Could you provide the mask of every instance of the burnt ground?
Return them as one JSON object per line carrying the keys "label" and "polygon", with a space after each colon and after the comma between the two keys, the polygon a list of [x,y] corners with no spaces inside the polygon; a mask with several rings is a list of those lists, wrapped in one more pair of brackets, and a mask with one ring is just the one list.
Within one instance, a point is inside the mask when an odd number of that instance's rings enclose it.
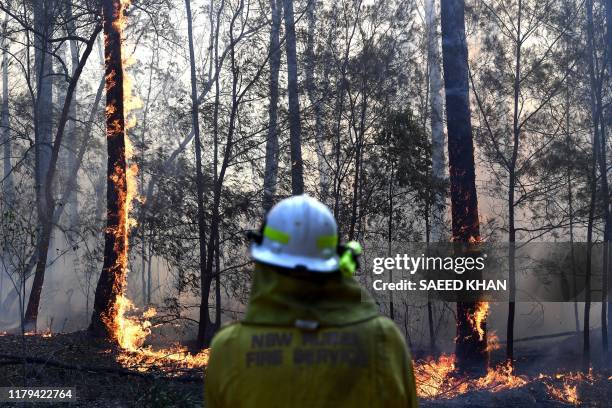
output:
{"label": "burnt ground", "polygon": [[[51,337],[0,335],[0,387],[15,386],[76,387],[77,403],[54,403],[28,404],[27,406],[48,407],[52,406],[87,407],[203,407],[203,374],[201,369],[195,369],[168,374],[159,370],[145,373],[140,373],[124,369],[116,360],[118,353],[116,346],[104,340],[92,338],[84,331],[66,334],[55,334]],[[8,358],[7,355],[26,356],[43,360],[35,363]],[[16,405],[0,402],[0,407]]]}
{"label": "burnt ground", "polygon": [[[91,338],[85,331],[66,334],[55,334],[51,337],[0,335],[0,386],[15,386],[76,387],[78,402],[69,404],[30,404],[26,405],[45,407],[63,405],[71,407],[203,407],[203,369],[192,369],[168,372],[157,369],[143,373],[127,370],[115,361],[119,351],[114,345],[104,340]],[[450,399],[421,400],[421,406],[429,408],[490,407],[569,407],[574,405],[555,400],[549,393],[544,382],[536,379],[519,388],[495,392],[488,390],[473,391]],[[562,371],[573,370],[579,360],[579,350],[571,338],[555,342],[555,346],[537,346],[521,350],[522,358],[518,360],[516,374],[536,378],[540,370],[549,374]],[[612,400],[612,380],[608,379],[612,373],[596,370],[593,381],[586,381],[578,383],[578,393],[582,407],[609,407]],[[0,402],[0,407],[15,405]],[[30,361],[23,361],[22,356],[28,356]],[[492,359],[501,357],[501,350]]]}
{"label": "burnt ground", "polygon": [[[579,406],[584,407],[612,407],[612,372],[603,366],[604,357],[601,347],[601,334],[599,330],[591,330],[591,358],[593,369],[592,374],[583,381],[568,382],[576,387],[579,403],[573,404],[561,401],[552,396],[547,384],[561,391],[564,387],[564,379],[557,379],[555,373],[580,373],[582,364],[582,334],[535,341],[515,343],[515,375],[530,379],[528,383],[522,387],[494,392],[487,390],[471,391],[450,399],[441,398],[434,401],[421,400],[421,406],[428,408],[449,408],[470,407],[474,408],[495,407],[521,408],[540,407],[550,408]],[[499,364],[505,360],[505,350],[503,344],[500,349],[491,353],[491,365]],[[538,378],[541,373],[547,376],[547,379]]]}

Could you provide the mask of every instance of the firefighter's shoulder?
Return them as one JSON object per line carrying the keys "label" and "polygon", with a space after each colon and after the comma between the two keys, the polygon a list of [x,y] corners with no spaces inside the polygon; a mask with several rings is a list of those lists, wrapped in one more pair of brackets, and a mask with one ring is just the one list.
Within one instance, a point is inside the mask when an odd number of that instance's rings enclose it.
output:
{"label": "firefighter's shoulder", "polygon": [[397,325],[392,320],[385,316],[379,316],[372,320],[377,328],[383,335],[386,340],[394,345],[404,348],[406,347],[406,344],[404,336]]}
{"label": "firefighter's shoulder", "polygon": [[211,343],[211,347],[213,348],[220,346],[229,342],[234,338],[236,338],[240,329],[241,323],[240,321],[233,321],[223,325],[215,335]]}

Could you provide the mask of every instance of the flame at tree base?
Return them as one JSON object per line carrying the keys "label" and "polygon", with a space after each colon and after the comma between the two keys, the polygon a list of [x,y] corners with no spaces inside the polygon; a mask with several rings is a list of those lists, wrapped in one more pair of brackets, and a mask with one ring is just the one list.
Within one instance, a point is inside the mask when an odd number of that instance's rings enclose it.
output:
{"label": "flame at tree base", "polygon": [[123,367],[143,372],[147,372],[154,368],[162,370],[175,372],[182,368],[195,368],[204,367],[208,361],[209,350],[205,349],[196,354],[189,353],[186,347],[177,344],[171,347],[158,350],[154,350],[151,346],[144,346],[145,339],[151,334],[152,322],[149,320],[157,314],[155,308],[147,308],[140,317],[133,315],[138,310],[129,299],[122,295],[117,298],[117,306],[118,310],[114,324],[117,329],[115,332],[116,340],[122,350],[117,360]]}

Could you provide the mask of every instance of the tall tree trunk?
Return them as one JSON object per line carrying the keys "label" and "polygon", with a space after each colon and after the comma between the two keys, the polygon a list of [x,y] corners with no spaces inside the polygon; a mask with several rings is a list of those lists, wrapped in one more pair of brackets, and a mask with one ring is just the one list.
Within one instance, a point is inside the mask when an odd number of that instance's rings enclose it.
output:
{"label": "tall tree trunk", "polygon": [[355,126],[354,121],[352,126],[355,134],[355,163],[353,179],[353,185],[351,209],[351,216],[349,226],[348,240],[358,239],[356,235],[356,227],[358,219],[358,211],[361,198],[362,160],[363,162],[363,145],[365,129],[365,123],[367,108],[367,84],[364,78],[362,82],[362,90],[361,88],[362,97],[359,121],[359,127]]}
{"label": "tall tree trunk", "polygon": [[603,209],[602,213],[604,223],[602,279],[602,295],[601,299],[602,305],[601,319],[602,341],[602,347],[606,364],[609,360],[608,351],[607,293],[609,264],[608,249],[611,238],[612,221],[610,211],[610,200],[607,171],[605,123],[603,118],[602,93],[603,78],[596,73],[596,52],[594,43],[593,0],[587,0],[586,4],[587,24],[588,63],[589,69],[591,110],[593,134],[594,155],[597,159],[599,166],[600,193],[602,197]]}
{"label": "tall tree trunk", "polygon": [[316,16],[317,0],[309,0],[307,6],[306,12],[308,25],[304,67],[306,79],[305,86],[309,100],[314,112],[315,130],[314,140],[317,157],[319,184],[319,194],[322,202],[326,202],[329,194],[329,167],[327,163],[326,144],[326,139],[324,134],[323,115],[322,102],[323,104],[323,98],[317,86],[314,73],[316,64],[314,46],[315,42],[316,24]]}
{"label": "tall tree trunk", "polygon": [[[612,87],[612,0],[606,0],[605,4],[606,18],[606,32],[607,54],[607,64],[608,80]],[[611,269],[612,259],[612,244],[610,243],[612,240],[612,218],[609,213],[612,213],[612,209],[609,209],[607,223],[606,225],[608,229],[608,237],[605,250],[608,258],[607,271],[606,269],[607,279],[607,284],[608,296],[612,291],[612,273]],[[609,342],[612,337],[612,324],[610,324],[610,318],[612,315],[612,300],[609,296],[607,303],[607,315],[608,319],[607,326],[607,337]],[[608,118],[608,123],[607,127],[608,131],[612,128],[611,111],[612,108],[608,107],[608,113],[606,117]],[[611,353],[608,353],[608,367],[612,366],[612,357]],[[601,145],[605,147],[605,141],[608,137],[604,135]]]}
{"label": "tall tree trunk", "polygon": [[521,57],[522,39],[521,35],[522,9],[522,1],[519,0],[515,44],[515,71],[513,89],[514,93],[513,98],[513,135],[512,156],[510,160],[508,171],[509,175],[508,192],[508,236],[509,245],[508,249],[509,289],[509,298],[507,324],[506,357],[511,363],[514,359],[514,330],[515,308],[515,287],[516,283],[515,270],[515,243],[516,239],[515,216],[515,190],[517,181],[516,178],[516,165],[518,157],[520,138],[520,129],[519,125],[520,111],[519,103],[521,80]]}
{"label": "tall tree trunk", "polygon": [[286,38],[286,48],[288,80],[289,119],[290,141],[291,176],[292,184],[292,195],[298,195],[303,194],[304,190],[303,171],[303,165],[301,149],[301,135],[300,112],[298,86],[298,76],[295,27],[293,4],[293,0],[284,0],[284,14]]}
{"label": "tall tree trunk", "polygon": [[[80,76],[94,45],[97,36],[101,30],[101,26],[96,26],[88,40],[85,49],[74,74],[70,80],[57,126],[55,138],[50,144],[51,151],[47,163],[48,167],[41,185],[46,186],[42,199],[46,205],[39,207],[40,213],[40,232],[38,237],[37,246],[36,268],[24,320],[24,330],[36,330],[36,325],[47,260],[48,249],[51,238],[53,226],[59,218],[61,211],[56,211],[52,188],[65,129],[69,114],[70,104]],[[68,180],[62,197],[64,201],[73,189],[76,182],[76,174],[80,162],[75,164],[74,172]],[[80,161],[84,151],[85,146],[81,146]]]}
{"label": "tall tree trunk", "polygon": [[116,321],[118,310],[117,299],[123,295],[126,283],[128,247],[127,208],[127,173],[125,119],[124,114],[124,89],[123,84],[124,74],[122,62],[121,34],[117,19],[123,14],[120,0],[102,0],[102,9],[104,21],[105,49],[106,99],[106,127],[108,159],[107,164],[107,190],[106,195],[107,211],[103,268],[96,288],[94,307],[90,329],[93,335],[116,339]]}
{"label": "tall tree trunk", "polygon": [[[446,180],[446,171],[445,138],[443,124],[442,79],[441,77],[439,47],[435,6],[435,0],[426,0],[425,15],[427,34],[427,62],[428,66],[430,119],[432,146],[432,172],[435,185],[439,185]],[[432,207],[431,242],[437,242],[443,239],[445,225],[445,198],[443,194],[436,193]]]}
{"label": "tall tree trunk", "polygon": [[8,69],[8,52],[9,42],[7,37],[8,31],[8,13],[3,23],[2,34],[2,99],[0,124],[2,136],[3,152],[3,199],[7,207],[12,208],[14,201],[14,184],[12,170],[12,144],[10,134],[9,111],[9,92]]}
{"label": "tall tree trunk", "polygon": [[269,47],[270,59],[269,63],[270,67],[269,88],[270,95],[268,113],[269,113],[268,130],[266,145],[265,167],[263,193],[263,209],[265,213],[272,207],[276,190],[278,167],[278,156],[279,152],[278,141],[279,136],[278,125],[279,74],[281,60],[280,39],[280,28],[281,22],[282,2],[278,0],[270,0],[270,4],[272,21],[270,32],[270,42]]}
{"label": "tall tree trunk", "polygon": [[[0,117],[0,139],[3,146],[3,185],[2,190],[4,207],[12,211],[14,203],[14,184],[12,170],[12,144],[10,136],[9,109],[8,101],[9,95],[8,89],[9,85],[8,80],[8,50],[9,42],[7,37],[8,19],[8,14],[5,14],[5,18],[2,25],[2,41],[0,45],[2,50],[2,99]],[[0,314],[6,313],[3,308],[4,282],[4,277],[5,273],[10,276],[9,268],[10,262],[3,262],[2,272],[0,270]],[[6,258],[11,255],[3,250],[0,253],[0,258]]]}
{"label": "tall tree trunk", "polygon": [[[213,114],[213,159],[212,168],[213,172],[212,213],[210,219],[209,237],[207,247],[207,255],[206,270],[201,279],[201,291],[200,316],[198,331],[198,344],[201,348],[209,346],[215,332],[215,324],[210,318],[209,295],[214,275],[213,270],[218,259],[215,253],[219,251],[218,242],[218,237],[221,220],[221,198],[225,173],[229,164],[233,143],[233,137],[238,106],[237,94],[238,80],[238,71],[236,67],[235,46],[233,32],[233,24],[229,26],[230,42],[229,54],[230,54],[232,78],[232,105],[230,113],[228,133],[220,170],[218,166],[219,158],[219,121],[220,85],[218,75],[215,81],[215,98]],[[218,49],[219,33],[218,26],[214,41],[214,61],[216,73],[220,70],[219,54]],[[240,2],[239,11],[245,3]]]}
{"label": "tall tree trunk", "polygon": [[607,54],[607,58],[608,74],[612,81],[612,0],[605,0],[606,22],[606,34]]}
{"label": "tall tree trunk", "polygon": [[[36,82],[36,88],[34,113],[35,145],[35,175],[37,210],[39,221],[39,236],[36,250],[37,254],[37,264],[46,263],[48,248],[48,241],[45,245],[41,237],[47,234],[45,225],[49,223],[46,219],[48,208],[45,182],[49,167],[52,140],[53,108],[52,57],[49,51],[49,41],[52,31],[53,14],[55,6],[53,0],[43,0],[34,2],[34,27],[36,32],[34,41],[35,53],[34,73]],[[26,312],[24,326],[26,331],[36,330],[36,322],[38,314],[38,305],[44,280],[45,265],[36,268]]]}
{"label": "tall tree trunk", "polygon": [[[574,240],[574,216],[575,218],[573,203],[573,186],[572,179],[574,171],[572,156],[572,149],[573,143],[571,137],[572,133],[571,120],[570,76],[571,74],[569,57],[566,61],[565,100],[565,134],[567,171],[566,173],[567,181],[569,232],[570,256],[572,275],[572,291],[575,292],[577,285],[577,279],[575,259]],[[576,334],[580,331],[579,315],[578,310],[578,301],[574,297],[573,306],[574,320]],[[572,39],[568,38],[565,47],[567,56],[570,56],[571,40]],[[565,5],[567,9],[566,12],[570,17],[569,4],[567,1]]]}
{"label": "tall tree trunk", "polygon": [[[468,79],[468,57],[464,18],[464,0],[442,0],[441,11],[443,62],[445,85],[451,201],[452,225],[453,241],[467,243],[480,240],[473,144],[470,113]],[[462,372],[482,373],[486,371],[487,360],[486,347],[486,328],[483,324],[484,336],[478,336],[470,321],[478,306],[477,302],[457,302],[457,330],[456,345],[457,367]]]}
{"label": "tall tree trunk", "polygon": [[[429,93],[429,105],[432,148],[432,176],[436,191],[433,198],[432,208],[428,213],[432,217],[426,216],[426,232],[427,242],[438,242],[443,240],[445,228],[445,195],[440,193],[438,186],[445,182],[446,176],[445,138],[443,124],[442,80],[441,75],[438,30],[438,20],[436,15],[435,0],[426,0],[425,7],[425,18],[427,38],[427,58]],[[433,301],[428,297],[427,305],[430,348],[432,353],[437,351],[434,326],[434,308]]]}
{"label": "tall tree trunk", "polygon": [[[70,103],[69,120],[66,126],[66,140],[68,164],[69,169],[74,167],[76,163],[76,151],[73,150],[77,144],[77,116],[78,112],[77,101],[77,93],[75,89],[72,99]],[[67,209],[70,233],[68,235],[71,245],[75,245],[77,238],[76,231],[80,223],[79,218],[78,193],[78,177],[77,180],[77,185],[68,198],[67,203]],[[74,76],[79,64],[79,59],[77,42],[74,38],[69,41],[71,65],[71,76]],[[71,1],[66,1],[67,34],[70,36],[76,36],[76,30]],[[78,256],[75,256],[75,266],[78,266]]]}
{"label": "tall tree trunk", "polygon": [[[201,143],[199,128],[199,120],[196,75],[192,23],[192,17],[190,4],[190,0],[185,0],[188,34],[190,62],[191,87],[192,109],[192,125],[195,135],[196,177],[196,181],[198,206],[198,223],[199,245],[200,268],[201,280],[207,275],[206,265],[206,230],[204,208],[204,179],[202,170]],[[208,302],[208,295],[206,299],[202,298],[202,302]]]}
{"label": "tall tree trunk", "polygon": [[592,142],[592,151],[590,177],[590,188],[591,192],[587,231],[587,257],[586,264],[585,295],[583,341],[583,370],[586,371],[590,368],[590,322],[591,290],[592,242],[594,218],[596,202],[597,182],[597,166],[598,162],[600,133],[599,122],[599,112],[596,97],[596,82],[594,62],[594,38],[593,15],[593,0],[586,0],[586,15],[587,19],[586,23],[590,88],[589,97],[590,95],[592,129],[593,133]]}

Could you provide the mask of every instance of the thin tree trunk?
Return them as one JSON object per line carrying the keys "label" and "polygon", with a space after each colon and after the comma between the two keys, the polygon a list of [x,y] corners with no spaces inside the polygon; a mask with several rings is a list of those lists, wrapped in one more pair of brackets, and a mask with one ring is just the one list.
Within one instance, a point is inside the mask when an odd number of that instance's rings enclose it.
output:
{"label": "thin tree trunk", "polygon": [[591,117],[593,134],[592,141],[592,151],[590,181],[590,188],[591,192],[587,231],[587,252],[586,269],[585,290],[583,353],[583,370],[586,371],[590,368],[590,323],[592,259],[592,241],[597,188],[597,167],[599,151],[599,117],[596,99],[596,83],[594,63],[593,59],[594,55],[593,10],[593,0],[586,0],[586,12],[587,20],[586,24],[588,49],[588,61],[590,84],[590,91]]}
{"label": "thin tree trunk", "polygon": [[[428,67],[430,119],[432,146],[432,170],[435,186],[442,184],[446,178],[446,170],[445,139],[443,123],[442,81],[440,67],[440,60],[437,27],[437,21],[435,9],[435,0],[426,0],[425,15],[427,34],[427,45],[428,49],[427,60]],[[431,241],[438,242],[443,238],[445,227],[445,195],[436,192],[432,208]]]}
{"label": "thin tree trunk", "polygon": [[[0,116],[0,137],[3,147],[3,188],[2,188],[4,207],[10,211],[13,211],[14,199],[14,184],[12,170],[12,145],[10,136],[9,109],[8,101],[9,95],[8,89],[9,85],[8,80],[8,47],[9,42],[7,37],[8,19],[8,14],[5,14],[5,18],[2,27],[2,41],[1,45],[2,51],[2,100]],[[9,267],[10,262],[3,259],[2,266],[2,271],[0,271],[0,314],[4,314],[3,305],[2,301],[4,292],[4,275],[10,276]],[[10,256],[9,252],[4,250],[0,252],[0,258],[6,258]]]}
{"label": "thin tree trunk", "polygon": [[[68,168],[73,168],[76,162],[76,152],[72,150],[77,144],[77,122],[76,120],[78,112],[76,88],[70,103],[69,120],[67,124],[66,135],[66,141],[68,161]],[[78,178],[76,187],[71,193],[67,201],[67,207],[70,234],[67,234],[71,241],[71,245],[74,245],[77,239],[76,231],[80,223],[79,219],[78,192]],[[71,75],[74,76],[79,64],[79,60],[78,49],[76,40],[72,39],[69,42],[71,62]],[[76,30],[74,18],[72,11],[72,5],[69,0],[66,4],[67,33],[70,37],[76,35]],[[76,267],[78,265],[79,256],[74,256]]]}
{"label": "thin tree trunk", "polygon": [[[57,218],[52,190],[53,183],[57,167],[57,163],[66,125],[68,118],[71,100],[80,76],[94,45],[97,36],[101,30],[101,26],[97,26],[92,33],[87,42],[85,49],[74,74],[70,81],[59,120],[55,139],[52,144],[48,165],[48,170],[42,183],[46,186],[44,199],[45,204],[44,211],[41,215],[41,232],[38,239],[37,246],[38,254],[35,273],[25,315],[25,330],[36,330],[36,326],[41,294],[43,286],[47,259],[48,249],[53,227]],[[76,172],[79,168],[75,168],[75,173],[70,179],[64,192],[69,195],[76,181]],[[62,196],[66,199],[67,195]]]}
{"label": "thin tree trunk", "polygon": [[14,201],[14,184],[12,170],[12,145],[10,133],[9,112],[9,92],[8,69],[8,52],[9,42],[7,37],[8,21],[8,13],[3,23],[2,44],[2,95],[1,118],[0,126],[2,130],[3,158],[3,200],[7,208],[12,209]]}
{"label": "thin tree trunk", "polygon": [[[577,286],[577,282],[574,245],[574,219],[573,196],[573,187],[572,182],[573,170],[572,154],[571,150],[572,146],[571,133],[572,132],[570,118],[571,105],[570,98],[570,66],[569,59],[566,63],[565,112],[565,134],[566,150],[567,172],[568,211],[569,223],[570,257],[572,268],[572,289],[569,293],[575,293]],[[573,306],[575,329],[577,334],[580,330],[579,316],[578,309],[578,301],[574,297]],[[570,51],[569,40],[566,46],[566,52],[569,56]]]}
{"label": "thin tree trunk", "polygon": [[123,11],[119,0],[102,0],[102,7],[104,22],[106,89],[106,126],[108,159],[107,164],[107,213],[105,233],[104,261],[102,271],[96,289],[92,319],[90,329],[93,335],[116,339],[117,333],[116,319],[119,311],[117,301],[124,293],[127,270],[126,266],[128,251],[127,204],[127,176],[126,141],[124,109],[124,89],[123,84],[124,74],[122,62],[121,35],[117,21]]}
{"label": "thin tree trunk", "polygon": [[269,113],[268,132],[266,147],[265,165],[263,193],[263,209],[265,213],[272,207],[276,190],[278,167],[278,153],[279,155],[278,140],[279,135],[278,126],[279,73],[281,61],[280,39],[280,28],[281,22],[282,2],[278,0],[270,0],[271,15],[272,21],[270,32],[270,43],[269,47],[270,59],[269,63],[270,67],[269,88],[270,95],[268,113]]}
{"label": "thin tree trunk", "polygon": [[[230,120],[230,127],[220,176],[218,169],[219,124],[220,85],[218,76],[215,82],[215,98],[213,114],[213,161],[212,165],[213,183],[212,213],[210,219],[210,227],[207,249],[207,259],[205,273],[201,277],[201,298],[197,345],[201,348],[208,347],[214,334],[214,324],[211,320],[209,303],[210,290],[213,278],[213,263],[215,259],[216,239],[218,232],[220,220],[220,207],[223,177],[230,153],[235,115],[235,99],[237,83],[237,73],[235,69],[235,57],[234,46],[232,45],[230,52],[233,78],[232,85],[232,110]],[[214,40],[214,61],[216,73],[220,69],[218,48],[219,34],[219,22],[217,19],[217,30]],[[230,42],[233,43],[233,26],[230,26]]]}
{"label": "thin tree trunk", "polygon": [[[441,75],[439,46],[438,39],[438,21],[435,8],[435,0],[427,0],[425,4],[425,18],[427,38],[427,55],[430,120],[432,147],[432,169],[433,183],[436,189],[430,209],[426,218],[426,242],[442,242],[446,225],[445,218],[445,195],[440,193],[438,186],[445,182],[446,176],[445,138],[443,124],[442,80]],[[434,327],[434,305],[432,300],[428,297],[427,305],[430,346],[430,352],[435,353],[437,350]]]}
{"label": "thin tree trunk", "polygon": [[303,171],[303,165],[301,149],[301,136],[300,113],[298,86],[298,76],[295,27],[293,4],[293,0],[284,0],[284,14],[286,37],[286,48],[288,80],[289,118],[290,142],[291,176],[292,184],[292,195],[298,195],[303,194],[304,190]]}
{"label": "thin tree trunk", "polygon": [[[207,272],[206,267],[206,230],[204,210],[204,179],[202,170],[201,143],[199,128],[198,105],[196,75],[192,23],[192,17],[190,4],[190,0],[185,0],[188,34],[190,62],[191,87],[192,109],[192,125],[195,135],[196,177],[196,181],[198,206],[198,223],[199,245],[200,269],[201,277],[205,277]],[[208,295],[206,298],[202,298],[202,302],[208,302]],[[211,235],[210,239],[213,239]]]}
{"label": "thin tree trunk", "polygon": [[[607,65],[608,81],[609,87],[612,86],[612,0],[605,0],[606,22],[606,33],[607,55]],[[612,209],[609,209],[606,226],[608,230],[608,236],[605,248],[607,259],[607,267],[606,271],[607,279],[607,286],[602,287],[608,291],[608,296],[612,293],[612,274],[611,270],[612,244],[612,218],[610,215]],[[607,338],[609,342],[612,337],[612,324],[610,324],[610,318],[612,315],[612,299],[608,297],[607,302]],[[607,125],[608,131],[612,126],[612,114],[610,113],[612,108],[608,107],[606,116],[608,119]],[[602,131],[602,147],[605,148],[607,136]],[[612,354],[608,352],[608,367],[612,367]],[[608,197],[607,201],[610,201]]]}
{"label": "thin tree trunk", "polygon": [[508,221],[509,247],[508,251],[509,261],[509,297],[507,326],[506,357],[511,363],[514,359],[514,330],[515,308],[515,288],[516,284],[515,269],[515,245],[516,239],[515,214],[516,163],[517,163],[520,139],[519,117],[520,113],[519,101],[521,81],[521,57],[522,39],[521,35],[522,9],[522,1],[518,0],[518,7],[517,26],[516,30],[515,71],[513,89],[514,93],[513,100],[513,136],[512,155],[508,170],[509,174],[508,195]]}
{"label": "thin tree trunk", "polygon": [[[392,257],[393,224],[393,213],[394,209],[393,196],[393,183],[389,181],[388,186],[388,198],[389,212],[387,230],[387,256]],[[394,320],[394,306],[393,291],[389,291],[389,308],[390,316],[391,320]],[[393,163],[390,159],[390,173],[389,177],[392,181],[394,177],[394,168]],[[389,279],[390,283],[393,281],[392,270],[389,271],[390,274]],[[389,142],[389,148],[391,145]]]}
{"label": "thin tree trunk", "polygon": [[600,193],[602,197],[604,229],[603,245],[602,286],[602,310],[601,315],[602,347],[606,363],[608,360],[608,349],[607,306],[608,268],[609,268],[608,247],[611,237],[612,221],[610,211],[610,200],[607,171],[605,125],[603,120],[602,111],[603,113],[601,88],[603,79],[596,76],[595,58],[593,11],[593,0],[587,0],[586,4],[587,10],[587,28],[588,60],[590,84],[591,113],[594,136],[593,139],[594,151],[594,155],[597,159],[599,166],[600,178]]}
{"label": "thin tree trunk", "polygon": [[[478,212],[478,202],[475,181],[475,170],[469,99],[468,76],[468,57],[464,17],[464,0],[443,0],[441,4],[441,15],[443,64],[445,84],[451,202],[453,241],[467,243],[480,240]],[[461,372],[485,373],[487,364],[486,343],[486,328],[483,324],[484,336],[478,336],[475,329],[471,324],[470,319],[479,305],[475,302],[457,302],[457,335],[456,345],[457,367]]]}
{"label": "thin tree trunk", "polygon": [[[40,225],[38,243],[36,250],[37,256],[37,263],[46,262],[49,242],[45,243],[43,237],[47,235],[48,222],[45,218],[48,211],[48,204],[46,200],[46,187],[44,183],[49,167],[51,152],[53,98],[52,63],[49,51],[49,41],[52,30],[51,24],[53,20],[54,0],[41,0],[34,3],[34,27],[36,32],[34,41],[35,53],[35,60],[34,67],[36,82],[34,117],[35,149],[35,175],[37,210]],[[26,331],[36,330],[36,321],[38,313],[38,305],[44,279],[45,266],[39,267],[37,266],[25,316],[24,326]]]}
{"label": "thin tree trunk", "polygon": [[322,202],[326,202],[329,194],[329,169],[327,163],[326,147],[323,120],[323,108],[322,110],[323,97],[318,90],[314,73],[316,65],[314,47],[316,28],[316,16],[317,0],[309,0],[307,6],[306,12],[308,25],[304,67],[306,79],[305,85],[307,94],[314,111],[315,131],[314,139],[317,158],[319,182],[319,194]]}

